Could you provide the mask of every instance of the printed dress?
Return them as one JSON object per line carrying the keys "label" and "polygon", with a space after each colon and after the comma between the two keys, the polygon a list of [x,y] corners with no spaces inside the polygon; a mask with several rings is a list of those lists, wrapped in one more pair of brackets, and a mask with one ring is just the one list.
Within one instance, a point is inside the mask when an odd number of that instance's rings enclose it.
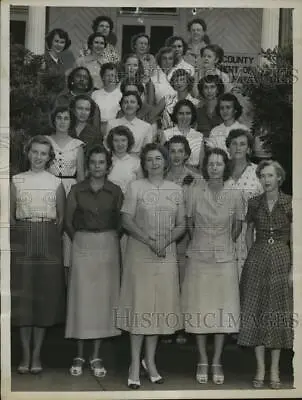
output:
{"label": "printed dress", "polygon": [[[117,316],[117,327],[133,334],[172,334],[181,328],[178,270],[175,241],[166,248],[166,257],[160,258],[145,244],[129,236],[126,252],[121,289],[120,304]],[[134,218],[136,224],[145,232],[151,236],[162,235],[169,235],[174,228],[177,219],[182,220],[185,213],[184,209],[182,188],[172,182],[166,181],[158,188],[146,179],[142,179],[133,182],[129,185],[121,212],[127,214]]]}
{"label": "printed dress", "polygon": [[[243,197],[245,205],[245,213],[247,212],[247,208],[248,200],[253,197],[257,196],[263,192],[262,186],[259,180],[256,175],[256,171],[257,165],[253,163],[249,163],[239,178],[236,180],[232,178],[227,182],[230,188],[241,190]],[[236,242],[236,255],[238,264],[238,268],[239,278],[241,275],[243,265],[247,256],[246,240],[245,240],[247,225],[245,221],[243,224],[242,231]]]}
{"label": "printed dress", "polygon": [[[50,136],[46,137],[51,141],[55,154],[55,158],[48,170],[52,174],[60,178],[64,187],[66,195],[67,196],[71,188],[76,182],[77,155],[80,147],[81,147],[85,144],[80,140],[75,138],[71,138],[71,139],[63,148],[59,147],[55,140]],[[65,266],[70,266],[71,260],[71,244],[69,236],[64,232],[63,239],[64,263]]]}
{"label": "printed dress", "polygon": [[292,292],[288,280],[291,264],[291,258],[289,245],[292,215],[291,197],[280,192],[279,198],[271,212],[269,211],[265,194],[255,197],[249,201],[248,206],[247,222],[254,222],[256,230],[256,239],[250,250],[242,272],[240,286],[241,314],[241,321],[238,339],[238,344],[245,346],[256,346],[263,345],[271,349],[292,348],[293,341],[292,318],[293,303]]}

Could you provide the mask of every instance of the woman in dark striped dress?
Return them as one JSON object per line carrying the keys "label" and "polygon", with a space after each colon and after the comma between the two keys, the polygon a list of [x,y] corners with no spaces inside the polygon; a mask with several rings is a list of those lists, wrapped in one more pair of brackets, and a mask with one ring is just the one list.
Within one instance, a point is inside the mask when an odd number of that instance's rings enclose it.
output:
{"label": "woman in dark striped dress", "polygon": [[[265,374],[265,348],[269,349],[271,353],[270,387],[274,389],[280,388],[279,369],[280,349],[291,349],[293,344],[292,283],[291,250],[290,252],[291,236],[292,212],[291,197],[280,191],[280,187],[285,177],[285,173],[282,167],[275,161],[267,160],[262,162],[257,166],[256,174],[264,188],[264,193],[249,200],[247,216],[247,232],[246,236],[248,255],[242,271],[240,286],[241,292],[241,322],[238,340],[238,345],[254,347],[257,363],[257,370],[253,383],[254,388],[263,387]],[[256,239],[254,242],[254,229],[256,229]]]}
{"label": "woman in dark striped dress", "polygon": [[[44,136],[35,136],[28,144],[26,152],[30,167],[28,171],[13,176],[11,187],[11,317],[12,325],[20,327],[20,331],[22,350],[22,360],[18,368],[19,373],[24,374],[30,372],[36,375],[42,371],[40,353],[47,327],[64,322],[65,316],[65,287],[61,237],[65,197],[65,193],[60,179],[45,170],[55,157],[51,142]],[[30,352],[30,344],[33,335],[33,350]]]}

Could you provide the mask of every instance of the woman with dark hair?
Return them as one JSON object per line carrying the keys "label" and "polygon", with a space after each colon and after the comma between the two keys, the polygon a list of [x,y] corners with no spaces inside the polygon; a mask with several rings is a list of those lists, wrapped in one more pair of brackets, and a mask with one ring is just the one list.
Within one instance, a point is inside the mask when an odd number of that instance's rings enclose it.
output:
{"label": "woman with dark hair", "polygon": [[49,32],[46,37],[46,51],[43,57],[41,68],[39,72],[39,77],[42,84],[46,85],[46,87],[51,94],[56,94],[63,90],[66,86],[66,79],[65,75],[66,69],[63,63],[61,56],[62,52],[68,49],[71,45],[71,41],[67,32],[61,29],[57,28]]}
{"label": "woman with dark hair", "polygon": [[201,62],[201,67],[199,77],[203,76],[204,77],[208,75],[218,75],[222,80],[225,87],[225,92],[230,92],[233,86],[231,83],[231,79],[229,75],[219,69],[219,65],[223,62],[224,58],[224,50],[219,46],[215,44],[210,44],[200,50]]}
{"label": "woman with dark hair", "polygon": [[162,142],[163,144],[167,141],[172,137],[176,135],[182,135],[187,139],[190,146],[191,151],[191,155],[187,161],[187,165],[189,165],[192,167],[198,167],[200,163],[203,159],[204,153],[204,148],[203,137],[202,133],[198,132],[192,128],[196,121],[196,110],[194,106],[190,100],[184,99],[177,102],[173,110],[171,118],[174,125],[173,127],[168,129],[164,130],[162,138]]}
{"label": "woman with dark hair", "polygon": [[94,88],[99,89],[103,88],[103,83],[100,74],[101,66],[106,63],[110,62],[108,55],[105,51],[107,46],[107,42],[105,36],[100,33],[92,33],[87,40],[87,45],[89,50],[90,50],[89,54],[80,57],[76,60],[75,67],[86,67],[89,71],[91,75],[93,80]]}
{"label": "woman with dark hair", "polygon": [[119,186],[125,195],[128,185],[133,181],[142,178],[142,173],[139,159],[131,154],[131,150],[134,144],[134,137],[131,131],[128,127],[120,125],[111,129],[107,137],[107,145],[112,155],[112,167],[109,172],[108,179]]}
{"label": "woman with dark hair", "polygon": [[[137,118],[137,113],[142,106],[142,102],[141,98],[137,92],[125,92],[120,102],[120,106],[123,113],[123,117],[112,120],[108,123],[107,130],[108,132],[113,128],[117,126],[122,125],[127,127],[131,130],[134,137],[134,144],[131,150],[131,154],[139,156],[141,150],[144,145],[153,141],[153,133],[151,125]],[[106,147],[109,147],[106,143],[106,137],[105,140]]]}
{"label": "woman with dark hair", "polygon": [[222,149],[227,152],[226,140],[230,131],[234,129],[240,129],[249,130],[247,126],[240,123],[238,121],[242,113],[242,107],[238,100],[236,96],[230,93],[226,93],[219,97],[216,107],[216,113],[222,118],[223,122],[217,126],[212,129],[208,138],[206,141],[206,145],[212,148],[217,147]]}
{"label": "woman with dark hair", "polygon": [[199,81],[197,86],[200,98],[202,99],[199,105],[196,109],[197,113],[197,130],[203,133],[204,138],[208,138],[212,129],[223,122],[221,116],[216,113],[216,108],[218,99],[224,92],[224,86],[222,81],[220,77],[216,75],[208,75]]}
{"label": "woman with dark hair", "polygon": [[[229,187],[242,191],[245,204],[245,209],[247,213],[248,200],[253,197],[257,196],[263,192],[262,186],[256,174],[257,165],[252,163],[250,159],[253,147],[253,138],[249,131],[241,129],[232,129],[230,132],[226,140],[226,146],[229,152],[231,177],[228,183]],[[236,243],[236,248],[238,268],[239,277],[241,276],[242,268],[247,256],[247,251],[245,238],[247,225],[244,222],[242,231]]]}
{"label": "woman with dark hair", "polygon": [[[29,167],[28,171],[12,176],[10,201],[11,223],[11,319],[12,325],[20,327],[20,334],[22,350],[22,359],[17,371],[21,374],[31,373],[38,374],[42,372],[40,355],[45,335],[46,329],[56,324],[63,323],[65,319],[65,293],[64,270],[62,259],[62,231],[65,202],[65,195],[63,186],[60,179],[46,171],[51,164],[55,157],[51,142],[44,136],[39,135],[32,138],[27,144],[25,151]],[[31,342],[33,338],[33,347],[31,352]]]}
{"label": "woman with dark hair", "polygon": [[[73,99],[78,95],[86,94],[90,97],[94,90],[92,77],[89,71],[86,67],[77,67],[70,72],[67,79],[67,89],[63,91],[57,96],[53,105],[53,109],[59,106],[64,106],[69,107],[72,99]],[[101,128],[101,117],[99,108],[96,105],[94,114],[92,118],[92,124],[99,132]]]}
{"label": "woman with dark hair", "polygon": [[96,103],[100,111],[102,117],[101,124],[101,130],[103,135],[105,135],[107,130],[107,126],[110,120],[117,118],[117,114],[120,109],[120,102],[122,95],[119,88],[118,83],[118,73],[116,64],[112,63],[103,64],[100,70],[100,75],[103,82],[104,87],[102,89],[96,90],[92,93],[91,97]]}
{"label": "woman with dark hair", "polygon": [[[107,44],[103,55],[107,62],[111,62],[116,64],[120,62],[120,57],[116,48],[116,36],[113,31],[114,26],[113,22],[111,18],[106,16],[99,16],[93,20],[92,27],[93,33],[98,33],[104,36]],[[90,52],[89,48],[84,48],[81,52],[80,56],[87,56]]]}
{"label": "woman with dark hair", "polygon": [[257,166],[256,174],[264,188],[264,193],[249,200],[248,204],[246,241],[248,250],[248,255],[242,271],[240,284],[241,316],[240,328],[238,338],[238,344],[242,346],[254,347],[257,367],[253,383],[254,388],[263,388],[266,370],[265,363],[265,350],[269,350],[271,356],[270,373],[270,388],[275,389],[280,389],[279,364],[281,349],[292,349],[293,343],[293,303],[292,280],[292,201],[291,196],[284,194],[280,189],[285,177],[285,172],[278,162],[270,160],[264,160]]}
{"label": "woman with dark hair", "polygon": [[72,242],[72,265],[68,289],[68,301],[65,337],[77,339],[77,353],[70,369],[71,376],[79,376],[83,373],[84,355],[84,342],[92,339],[92,353],[89,360],[90,368],[94,376],[100,378],[104,377],[107,372],[99,355],[100,346],[102,338],[117,336],[121,333],[115,326],[115,311],[118,305],[120,277],[119,237],[118,233],[121,225],[120,212],[123,200],[123,195],[121,189],[106,178],[111,166],[111,156],[102,145],[96,145],[88,151],[86,159],[88,176],[84,181],[73,186],[68,196],[65,220],[65,227]]}
{"label": "woman with dark hair", "polygon": [[190,38],[189,36],[188,48],[184,57],[185,61],[192,65],[197,73],[201,66],[201,61],[200,50],[210,43],[210,39],[206,33],[207,29],[207,26],[204,20],[199,18],[195,18],[188,23],[187,28]]}
{"label": "woman with dark hair", "polygon": [[171,36],[166,40],[165,45],[166,46],[171,47],[174,49],[176,57],[176,64],[173,68],[168,75],[168,78],[170,81],[173,73],[175,70],[180,69],[187,71],[192,77],[194,77],[195,71],[194,67],[190,64],[184,60],[184,56],[187,51],[188,47],[188,46],[184,39],[180,36]]}
{"label": "woman with dark hair", "polygon": [[190,315],[190,320],[185,322],[185,331],[196,335],[199,358],[196,374],[196,380],[200,383],[208,383],[208,369],[207,340],[208,334],[214,334],[214,353],[211,366],[213,384],[224,384],[224,377],[221,360],[225,334],[238,332],[238,325],[240,313],[239,302],[239,284],[235,252],[235,243],[241,231],[244,218],[244,204],[240,190],[227,189],[226,182],[229,177],[228,156],[222,149],[215,148],[206,153],[203,162],[203,176],[205,180],[192,187],[187,200],[187,215],[190,234],[192,238],[187,251],[188,261],[186,268],[184,282],[182,288],[182,310],[186,315]]}
{"label": "woman with dark hair", "polygon": [[75,120],[75,124],[71,132],[71,137],[77,138],[83,142],[88,148],[92,143],[101,142],[103,138],[99,131],[98,132],[92,124],[92,119],[95,112],[95,103],[87,94],[83,94],[77,96],[71,100],[70,109],[74,116]]}
{"label": "woman with dark hair", "polygon": [[[168,161],[166,150],[157,144],[147,144],[143,149],[141,155],[141,164],[145,178],[133,182],[129,185],[122,208],[123,224],[129,235],[124,264],[121,291],[120,304],[116,318],[118,328],[130,332],[131,352],[131,365],[129,369],[128,386],[132,389],[138,389],[140,385],[140,357],[143,341],[145,337],[145,357],[141,363],[152,383],[162,383],[163,379],[158,372],[155,361],[155,357],[158,335],[169,335],[180,329],[179,300],[179,287],[175,241],[184,233],[185,227],[183,195],[181,187],[165,179],[165,173]],[[173,321],[169,321],[167,315],[173,315]],[[147,312],[148,322],[143,320]]]}
{"label": "woman with dark hair", "polygon": [[194,79],[188,72],[183,69],[178,69],[174,71],[170,80],[170,84],[175,91],[175,95],[168,95],[164,96],[157,107],[158,109],[161,103],[163,108],[164,107],[161,119],[161,128],[165,130],[173,126],[173,122],[171,118],[174,109],[177,102],[185,99],[191,101],[194,106],[196,106],[199,104],[199,100],[191,96],[191,94],[194,84]]}
{"label": "woman with dark hair", "polygon": [[[51,136],[47,136],[47,137],[51,143],[55,153],[55,158],[47,171],[60,178],[65,190],[66,194],[68,194],[71,188],[76,182],[81,182],[84,178],[84,158],[83,147],[84,143],[79,139],[71,137],[70,133],[74,126],[74,116],[68,107],[62,106],[54,109],[51,115],[51,121],[54,131]],[[71,244],[68,236],[64,233],[63,241],[64,251],[64,263],[66,275],[71,261]]]}

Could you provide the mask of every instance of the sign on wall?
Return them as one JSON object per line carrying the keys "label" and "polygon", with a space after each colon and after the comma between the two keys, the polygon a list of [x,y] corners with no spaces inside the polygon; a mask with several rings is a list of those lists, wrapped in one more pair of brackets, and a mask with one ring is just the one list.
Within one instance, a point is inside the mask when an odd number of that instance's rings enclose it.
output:
{"label": "sign on wall", "polygon": [[249,76],[252,70],[259,65],[259,55],[255,53],[254,54],[248,53],[249,54],[239,53],[226,53],[224,56],[223,67],[224,71],[231,75],[233,80],[241,79],[239,77]]}

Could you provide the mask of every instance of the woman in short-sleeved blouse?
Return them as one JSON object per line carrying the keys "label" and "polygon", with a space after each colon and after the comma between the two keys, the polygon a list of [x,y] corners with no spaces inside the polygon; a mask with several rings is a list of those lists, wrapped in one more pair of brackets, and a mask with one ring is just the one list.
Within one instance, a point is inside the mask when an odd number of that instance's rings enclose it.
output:
{"label": "woman in short-sleeved blouse", "polygon": [[182,310],[186,315],[190,315],[190,322],[185,321],[185,331],[195,334],[199,351],[199,361],[197,366],[196,379],[199,383],[206,383],[208,379],[208,358],[206,350],[206,343],[207,335],[211,333],[215,334],[212,366],[213,382],[220,385],[225,381],[221,363],[224,335],[228,333],[238,332],[239,312],[239,283],[235,253],[235,242],[240,233],[244,216],[244,206],[241,192],[236,190],[229,190],[224,182],[228,177],[228,157],[222,149],[214,149],[206,153],[203,166],[203,175],[206,181],[193,187],[187,203],[187,209],[188,223],[192,238],[187,251],[188,261],[182,291]]}
{"label": "woman in short-sleeved blouse", "polygon": [[[263,193],[263,188],[256,174],[257,165],[250,162],[249,157],[253,147],[253,139],[251,135],[248,131],[241,129],[235,129],[230,131],[229,135],[226,140],[226,145],[228,149],[230,157],[231,177],[228,183],[230,188],[241,190],[244,199],[246,212],[247,212],[247,205],[249,199]],[[242,231],[236,242],[236,253],[238,265],[238,272],[240,277],[243,265],[247,255],[247,251],[245,238],[246,234],[246,223],[243,223]]]}
{"label": "woman in short-sleeved blouse", "polygon": [[[142,152],[141,159],[142,167],[148,178],[135,181],[129,185],[122,210],[124,227],[130,235],[128,240],[123,271],[120,302],[117,318],[117,323],[119,328],[130,332],[132,361],[129,373],[128,387],[137,388],[141,385],[139,380],[140,354],[144,336],[146,335],[146,346],[145,359],[142,364],[147,369],[150,380],[154,383],[160,383],[164,380],[158,374],[154,359],[158,335],[164,335],[171,334],[180,329],[179,288],[175,241],[183,234],[185,227],[183,195],[181,187],[164,179],[164,171],[167,160],[166,150],[155,144],[147,144]],[[149,323],[145,324],[144,317],[145,313],[149,314]],[[167,315],[173,315],[173,323],[169,323]]]}
{"label": "woman in short-sleeved blouse", "polygon": [[[73,121],[73,117],[69,108],[64,106],[62,107],[57,107],[53,112],[51,116],[52,123],[55,128],[55,131],[53,135],[47,136],[53,147],[55,155],[55,158],[47,171],[60,178],[67,196],[70,190],[70,189],[76,182],[84,179],[84,160],[83,147],[84,143],[80,140],[69,136],[70,129]],[[63,238],[64,260],[64,267],[70,267],[71,247],[70,240],[65,232]]]}
{"label": "woman in short-sleeved blouse", "polygon": [[[269,349],[271,353],[270,378],[270,386],[274,389],[280,388],[279,363],[281,349],[291,349],[293,344],[293,313],[291,236],[292,212],[291,197],[283,193],[280,188],[285,178],[285,173],[282,167],[275,161],[267,160],[261,162],[257,169],[257,174],[263,186],[264,193],[248,201],[247,225],[248,224],[246,237],[248,250],[248,255],[242,271],[240,284],[241,320],[238,338],[238,345],[254,347],[257,364],[257,371],[252,384],[256,388],[263,387],[265,375],[265,349]],[[256,236],[253,234],[256,229]]]}

